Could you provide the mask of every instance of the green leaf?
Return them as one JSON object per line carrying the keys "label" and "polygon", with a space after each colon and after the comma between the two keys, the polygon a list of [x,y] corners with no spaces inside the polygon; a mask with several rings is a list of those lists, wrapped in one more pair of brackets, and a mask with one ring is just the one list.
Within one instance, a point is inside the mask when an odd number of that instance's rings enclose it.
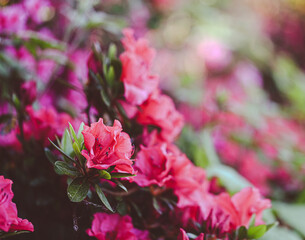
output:
{"label": "green leaf", "polygon": [[115,79],[115,74],[114,69],[111,65],[109,69],[110,70],[108,70],[106,78],[107,82],[109,85],[109,86],[113,86],[113,82]]}
{"label": "green leaf", "polygon": [[80,202],[85,199],[88,193],[90,186],[90,185],[86,179],[82,178],[75,178],[70,184],[67,189],[67,194],[69,198],[72,202]]}
{"label": "green leaf", "polygon": [[61,140],[61,147],[64,152],[68,155],[70,155],[73,151],[72,143],[72,139],[68,130],[69,129],[65,129],[64,133]]}
{"label": "green leaf", "polygon": [[111,178],[121,178],[130,177],[137,176],[135,174],[123,173],[111,173]]}
{"label": "green leaf", "polygon": [[111,206],[102,190],[99,186],[98,184],[95,185],[95,189],[97,193],[97,194],[102,202],[106,207],[109,211],[114,212]]}
{"label": "green leaf", "polygon": [[51,163],[52,164],[54,165],[57,160],[56,156],[54,155],[52,151],[47,148],[44,148],[44,151],[47,158]]}
{"label": "green leaf", "polygon": [[303,221],[305,214],[305,204],[290,204],[278,202],[273,202],[272,205],[274,210],[280,219],[285,223],[302,234],[303,237],[305,237],[305,221]]}
{"label": "green leaf", "polygon": [[57,174],[61,175],[65,175],[72,176],[72,177],[79,176],[80,174],[77,170],[77,169],[65,162],[61,161],[56,161],[54,167],[55,170]]}
{"label": "green leaf", "polygon": [[105,170],[99,170],[99,176],[104,179],[109,179],[107,180],[111,179],[111,175],[109,174],[110,173]]}
{"label": "green leaf", "polygon": [[69,126],[70,132],[74,140],[77,144],[79,147],[80,148],[77,136],[73,127],[69,121]]}
{"label": "green leaf", "polygon": [[261,225],[257,226],[253,226],[248,229],[248,237],[252,239],[257,239],[263,236],[265,233],[267,229],[266,225]]}
{"label": "green leaf", "polygon": [[78,159],[82,162],[86,161],[85,160],[85,158],[81,153],[78,145],[75,141],[73,144],[73,148],[76,155]]}
{"label": "green leaf", "polygon": [[82,122],[79,127],[77,135],[78,142],[79,142],[81,146],[81,148],[84,142],[84,138],[82,132],[84,128],[84,124],[85,126],[84,122]]}
{"label": "green leaf", "polygon": [[154,196],[152,200],[153,200],[153,206],[156,211],[160,214],[162,214],[162,211],[160,206],[156,198]]}
{"label": "green leaf", "polygon": [[117,49],[115,45],[116,44],[111,43],[108,50],[108,55],[109,59],[115,59],[117,54]]}
{"label": "green leaf", "polygon": [[61,149],[48,138],[48,139],[53,146],[66,157],[73,162],[75,161]]}
{"label": "green leaf", "polygon": [[121,182],[117,181],[114,182],[117,184],[118,188],[119,187],[126,192],[128,192],[128,190]]}
{"label": "green leaf", "polygon": [[110,107],[111,103],[111,102],[105,90],[102,88],[100,92],[101,94],[102,99],[106,106],[109,107]]}
{"label": "green leaf", "polygon": [[247,234],[248,232],[245,226],[241,226],[238,231],[238,239],[243,239],[247,238]]}
{"label": "green leaf", "polygon": [[25,233],[32,233],[29,231],[17,231],[13,232],[0,232],[0,238],[2,239],[17,235]]}

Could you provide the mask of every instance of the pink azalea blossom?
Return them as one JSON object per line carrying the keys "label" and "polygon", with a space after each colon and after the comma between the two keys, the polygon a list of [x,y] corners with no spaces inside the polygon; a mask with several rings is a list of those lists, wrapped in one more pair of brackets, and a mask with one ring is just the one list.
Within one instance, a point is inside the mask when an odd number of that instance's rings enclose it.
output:
{"label": "pink azalea blossom", "polygon": [[159,81],[158,77],[150,73],[151,65],[155,55],[155,51],[151,48],[149,48],[147,40],[142,38],[135,40],[133,36],[133,31],[130,29],[126,29],[122,32],[124,33],[124,37],[122,41],[125,51],[120,55],[120,59],[122,63],[122,71],[121,80],[124,84],[125,92],[125,97],[128,102],[134,105],[139,105],[143,103],[152,93],[157,88]]}
{"label": "pink azalea blossom", "polygon": [[132,166],[133,162],[130,158],[133,153],[133,148],[131,144],[131,140],[128,134],[122,131],[121,123],[117,120],[115,120],[113,126],[107,126],[103,124],[103,119],[99,119],[99,121],[90,125],[92,126],[84,126],[84,129],[82,133],[84,137],[84,142],[86,149],[82,151],[82,155],[87,159],[87,168],[106,169],[112,166],[116,166],[115,169],[120,172],[124,172],[133,174],[134,170]]}
{"label": "pink azalea blossom", "polygon": [[34,231],[34,228],[32,224],[28,220],[24,219],[18,218],[17,213],[17,209],[15,203],[11,202],[14,195],[12,191],[12,181],[8,179],[6,179],[2,176],[0,176],[0,230],[7,232],[19,230]]}
{"label": "pink azalea blossom", "polygon": [[141,105],[137,117],[138,122],[144,125],[154,125],[161,128],[160,137],[166,141],[171,142],[178,136],[181,131],[184,124],[184,120],[182,115],[176,110],[173,100],[171,98],[156,91],[148,100]]}
{"label": "pink azalea blossom", "polygon": [[88,229],[87,232],[88,235],[94,237],[99,240],[110,240],[108,239],[117,240],[150,240],[148,231],[144,231],[136,229],[133,226],[131,217],[127,215],[125,216],[121,216],[118,214],[96,213],[93,220],[91,229]]}
{"label": "pink azalea blossom", "polygon": [[44,146],[48,146],[49,142],[48,138],[54,140],[56,135],[61,136],[64,130],[67,126],[69,122],[73,122],[72,118],[68,114],[64,113],[58,113],[54,108],[50,107],[46,108],[42,108],[35,111],[31,106],[27,106],[26,110],[29,116],[29,120],[24,123],[23,127],[25,138],[28,139],[32,137],[37,141],[41,141]]}
{"label": "pink azalea blossom", "polygon": [[255,224],[259,225],[264,223],[262,219],[262,214],[264,210],[271,207],[271,203],[269,199],[263,199],[258,189],[248,187],[235,194],[231,199],[228,193],[223,193],[216,197],[215,200],[218,205],[223,212],[229,215],[230,226],[233,230],[240,226],[248,226],[252,216],[255,214]]}

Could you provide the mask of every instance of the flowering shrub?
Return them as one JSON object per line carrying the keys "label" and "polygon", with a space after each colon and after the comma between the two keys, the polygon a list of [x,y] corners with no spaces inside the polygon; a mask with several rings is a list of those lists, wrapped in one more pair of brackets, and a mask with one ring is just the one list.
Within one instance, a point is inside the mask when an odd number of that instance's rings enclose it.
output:
{"label": "flowering shrub", "polygon": [[[300,219],[290,218],[288,213],[304,211],[304,158],[305,154],[303,116],[297,114],[302,98],[294,98],[294,86],[285,91],[289,84],[278,73],[288,60],[281,56],[277,61],[278,66],[261,67],[271,63],[267,58],[262,62],[257,61],[263,54],[252,58],[240,48],[205,32],[194,33],[189,29],[200,30],[198,22],[207,24],[199,10],[211,11],[215,14],[228,8],[214,6],[214,12],[201,2],[165,1],[58,1],[21,0],[17,1],[0,1],[0,135],[1,168],[0,173],[0,238],[25,239],[127,239],[131,240],[192,239],[202,240],[213,239],[239,240],[250,239],[277,239],[279,232],[287,239],[299,239],[298,233],[305,237]],[[281,31],[266,31],[263,39],[272,37]],[[302,76],[302,69],[290,66],[296,76]],[[296,106],[289,111],[286,105],[289,101]],[[294,39],[290,37],[284,38],[290,42]],[[274,89],[267,84],[275,84]]]}

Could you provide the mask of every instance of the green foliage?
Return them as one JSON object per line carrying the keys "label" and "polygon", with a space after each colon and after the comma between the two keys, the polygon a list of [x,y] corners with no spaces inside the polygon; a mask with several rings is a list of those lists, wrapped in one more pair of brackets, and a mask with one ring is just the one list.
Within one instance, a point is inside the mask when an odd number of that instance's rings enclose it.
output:
{"label": "green foliage", "polygon": [[84,178],[82,178],[78,177],[80,178],[75,178],[69,185],[67,189],[67,194],[69,198],[72,202],[80,202],[85,199],[88,193],[90,186],[89,182]]}
{"label": "green foliage", "polygon": [[96,184],[95,187],[96,192],[98,196],[102,202],[106,207],[109,211],[114,212],[110,204],[102,190],[99,186],[100,185]]}
{"label": "green foliage", "polygon": [[54,169],[57,174],[61,175],[65,175],[73,177],[80,176],[80,174],[78,170],[74,167],[67,163],[62,161],[56,161],[54,165]]}

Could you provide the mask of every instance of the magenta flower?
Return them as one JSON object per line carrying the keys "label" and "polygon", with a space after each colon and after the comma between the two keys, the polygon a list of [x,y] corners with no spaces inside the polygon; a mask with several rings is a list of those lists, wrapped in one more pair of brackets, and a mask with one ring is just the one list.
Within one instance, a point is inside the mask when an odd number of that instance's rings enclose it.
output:
{"label": "magenta flower", "polygon": [[111,166],[115,166],[115,169],[119,172],[123,172],[133,174],[134,170],[132,166],[133,162],[130,158],[133,153],[133,148],[131,144],[131,140],[128,134],[122,131],[122,127],[119,121],[115,120],[113,126],[105,126],[102,118],[98,122],[92,123],[90,127],[85,125],[82,133],[84,137],[84,142],[86,149],[82,151],[82,155],[87,159],[87,168],[106,169]]}
{"label": "magenta flower", "polygon": [[99,240],[110,240],[108,239],[117,240],[150,240],[148,231],[142,231],[134,228],[133,226],[131,217],[127,215],[125,216],[121,216],[118,214],[111,214],[111,215],[104,213],[96,213],[93,220],[91,229],[88,229],[87,232],[88,235],[94,237]]}
{"label": "magenta flower", "polygon": [[17,209],[15,203],[11,202],[14,195],[12,191],[12,181],[8,179],[6,179],[2,176],[0,176],[0,230],[7,232],[19,230],[34,231],[34,228],[32,224],[28,220],[24,219],[18,218],[17,213]]}

